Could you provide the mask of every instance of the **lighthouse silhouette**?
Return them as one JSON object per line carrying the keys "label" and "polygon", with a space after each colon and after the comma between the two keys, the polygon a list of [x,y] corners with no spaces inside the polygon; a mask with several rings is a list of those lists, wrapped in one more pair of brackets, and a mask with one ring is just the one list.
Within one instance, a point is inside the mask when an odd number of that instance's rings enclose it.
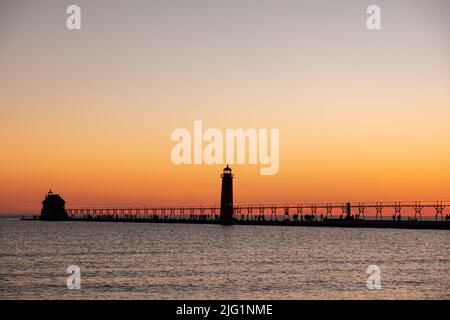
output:
{"label": "lighthouse silhouette", "polygon": [[232,224],[233,222],[233,180],[233,176],[231,168],[227,165],[223,170],[221,175],[222,181],[221,197],[220,218],[220,223],[225,224]]}

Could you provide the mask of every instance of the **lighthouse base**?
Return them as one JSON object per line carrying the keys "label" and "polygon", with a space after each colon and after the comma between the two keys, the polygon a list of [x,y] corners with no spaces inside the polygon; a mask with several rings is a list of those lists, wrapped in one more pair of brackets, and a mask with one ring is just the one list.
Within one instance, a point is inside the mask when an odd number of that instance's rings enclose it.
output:
{"label": "lighthouse base", "polygon": [[223,225],[232,225],[234,222],[232,217],[220,217],[219,219],[219,223]]}

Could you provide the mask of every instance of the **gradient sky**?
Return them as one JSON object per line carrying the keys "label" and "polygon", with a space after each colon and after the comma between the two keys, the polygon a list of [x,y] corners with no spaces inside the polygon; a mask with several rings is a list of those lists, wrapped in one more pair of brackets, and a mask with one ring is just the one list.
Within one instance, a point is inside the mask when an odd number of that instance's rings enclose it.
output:
{"label": "gradient sky", "polygon": [[[280,170],[276,176],[259,176],[259,165],[235,165],[235,202],[355,201],[433,199],[450,199],[450,2],[445,0],[351,1],[248,1],[201,0],[187,1],[43,1],[1,0],[0,8],[0,213],[37,213],[44,195],[50,187],[64,197],[70,206],[87,205],[132,204],[219,203],[221,165],[172,165],[170,133],[177,128],[192,128],[193,120],[202,120],[206,128],[280,128]],[[369,31],[366,27],[366,7],[372,4],[380,5],[382,12],[382,31]],[[78,4],[82,11],[82,31],[66,30],[66,6]]]}

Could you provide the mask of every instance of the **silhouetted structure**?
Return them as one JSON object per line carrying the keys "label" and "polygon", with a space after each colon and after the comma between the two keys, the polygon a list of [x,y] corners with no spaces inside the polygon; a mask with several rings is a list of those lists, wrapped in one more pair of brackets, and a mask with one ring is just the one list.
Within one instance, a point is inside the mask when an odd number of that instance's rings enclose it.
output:
{"label": "silhouetted structure", "polygon": [[233,176],[231,168],[227,165],[223,170],[223,172],[221,176],[222,180],[221,198],[220,217],[220,222],[223,224],[233,224],[233,186],[232,179],[233,181]]}
{"label": "silhouetted structure", "polygon": [[42,203],[42,207],[40,219],[43,220],[64,220],[68,219],[68,215],[65,209],[65,202],[62,197],[57,194],[55,194],[50,190],[46,196]]}
{"label": "silhouetted structure", "polygon": [[352,218],[351,215],[351,205],[348,201],[346,204],[346,219],[350,219]]}
{"label": "silhouetted structure", "polygon": [[[42,203],[43,205],[40,217],[33,215],[33,219],[22,217],[22,220],[56,220],[87,221],[134,222],[167,223],[214,224],[260,225],[326,227],[377,228],[431,229],[450,230],[450,215],[446,213],[444,221],[443,210],[450,207],[450,203],[439,200],[431,202],[414,201],[406,204],[396,200],[392,203],[384,203],[380,201],[370,204],[363,202],[358,202],[356,208],[358,212],[352,215],[352,206],[350,202],[344,202],[334,205],[330,202],[318,205],[316,201],[307,206],[302,203],[277,205],[261,203],[257,206],[249,205],[233,205],[233,176],[231,168],[227,165],[221,174],[222,182],[220,215],[216,214],[216,206],[142,206],[134,207],[126,206],[69,208],[65,210],[65,202],[59,195],[49,192]],[[424,208],[435,209],[435,221],[422,221],[422,212]],[[383,209],[395,209],[392,220],[388,219],[383,220]],[[414,210],[414,216],[402,220],[400,213],[404,209]],[[375,220],[365,218],[365,209],[370,209],[376,212]],[[332,210],[340,210],[339,219],[333,219]],[[265,219],[268,210],[270,214],[270,220]],[[282,209],[285,216],[278,214]],[[254,213],[254,209],[258,210],[257,216]],[[236,209],[237,217],[233,217]],[[437,221],[440,215],[441,221]]]}

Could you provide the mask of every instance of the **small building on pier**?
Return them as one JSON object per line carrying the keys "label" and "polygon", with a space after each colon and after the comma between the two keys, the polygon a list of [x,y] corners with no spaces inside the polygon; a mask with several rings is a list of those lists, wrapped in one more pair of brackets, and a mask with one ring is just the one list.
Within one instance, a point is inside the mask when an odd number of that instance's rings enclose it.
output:
{"label": "small building on pier", "polygon": [[42,202],[42,207],[41,211],[40,220],[64,220],[68,219],[68,215],[65,209],[65,202],[63,198],[59,195],[54,193],[50,190],[47,194]]}

